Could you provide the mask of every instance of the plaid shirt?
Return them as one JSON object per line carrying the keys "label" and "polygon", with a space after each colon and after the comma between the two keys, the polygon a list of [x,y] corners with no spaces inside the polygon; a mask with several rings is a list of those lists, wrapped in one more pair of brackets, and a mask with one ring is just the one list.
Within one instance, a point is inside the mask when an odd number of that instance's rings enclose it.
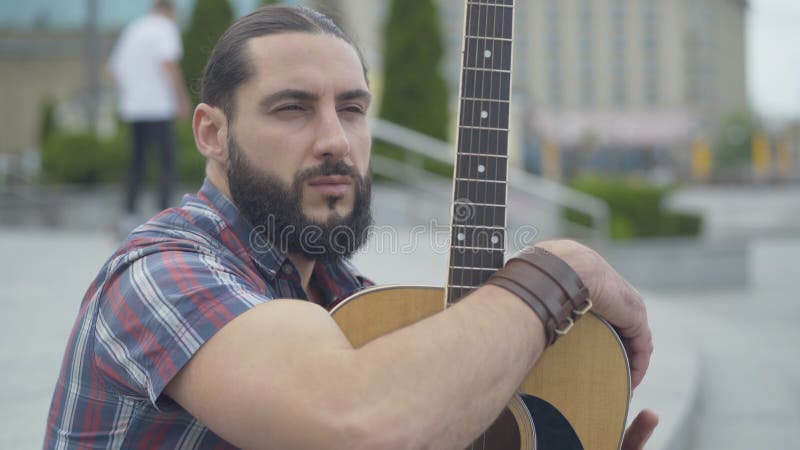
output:
{"label": "plaid shirt", "polygon": [[[186,195],[180,207],[166,210],[135,230],[104,266],[86,293],[68,343],[50,408],[44,448],[186,448],[231,448],[230,444],[220,438],[163,393],[166,386],[201,346],[228,322],[257,305],[274,298],[307,299],[296,269],[284,254],[251,240],[253,228],[222,193],[207,180],[197,195]],[[337,301],[370,284],[346,262],[334,264],[316,263],[311,282],[324,295],[323,306],[329,307]]]}

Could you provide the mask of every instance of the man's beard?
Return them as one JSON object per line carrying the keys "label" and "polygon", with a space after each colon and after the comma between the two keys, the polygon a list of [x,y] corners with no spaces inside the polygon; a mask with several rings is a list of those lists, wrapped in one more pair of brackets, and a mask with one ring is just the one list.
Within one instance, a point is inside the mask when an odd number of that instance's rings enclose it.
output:
{"label": "man's beard", "polygon": [[[292,185],[287,188],[277,177],[261,172],[251,165],[231,134],[228,140],[229,153],[228,180],[233,201],[241,213],[254,227],[255,234],[250,236],[250,244],[263,248],[263,242],[285,253],[302,254],[308,258],[323,261],[337,261],[348,258],[367,242],[369,228],[372,224],[371,201],[371,179],[369,175],[362,177],[357,171],[342,160],[325,159],[319,166],[301,171],[295,175]],[[352,211],[344,217],[334,211],[335,204],[344,198],[336,196],[325,196],[332,214],[327,221],[321,223],[307,217],[302,211],[303,188],[306,181],[318,177],[333,175],[348,176],[352,179],[355,191]]]}

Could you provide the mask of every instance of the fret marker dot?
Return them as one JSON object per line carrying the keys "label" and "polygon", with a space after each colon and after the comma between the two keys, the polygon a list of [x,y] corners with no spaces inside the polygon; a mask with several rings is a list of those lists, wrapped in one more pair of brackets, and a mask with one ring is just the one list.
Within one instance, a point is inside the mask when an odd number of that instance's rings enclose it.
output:
{"label": "fret marker dot", "polygon": [[489,114],[487,111],[481,111],[481,118],[484,119],[488,118]]}
{"label": "fret marker dot", "polygon": [[460,241],[464,241],[465,239],[465,234],[463,233],[458,233],[457,238]]}
{"label": "fret marker dot", "polygon": [[492,54],[491,50],[485,50],[484,53],[484,58],[489,58],[493,55]]}
{"label": "fret marker dot", "polygon": [[499,237],[495,235],[496,236],[492,236],[491,240],[492,244],[497,244],[499,241]]}
{"label": "fret marker dot", "polygon": [[478,170],[479,173],[484,173],[486,169],[484,165],[480,164],[482,165],[479,165],[477,170]]}

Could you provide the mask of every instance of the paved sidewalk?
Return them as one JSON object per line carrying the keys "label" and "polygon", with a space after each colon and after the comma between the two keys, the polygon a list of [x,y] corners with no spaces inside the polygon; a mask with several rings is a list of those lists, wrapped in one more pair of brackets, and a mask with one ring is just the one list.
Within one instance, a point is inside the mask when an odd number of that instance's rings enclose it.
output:
{"label": "paved sidewalk", "polygon": [[111,237],[100,233],[79,233],[48,230],[0,229],[0,293],[0,302],[3,312],[0,322],[0,376],[3,382],[0,388],[0,449],[32,449],[41,447],[47,412],[66,342],[83,294],[106,258],[110,255],[115,247]]}

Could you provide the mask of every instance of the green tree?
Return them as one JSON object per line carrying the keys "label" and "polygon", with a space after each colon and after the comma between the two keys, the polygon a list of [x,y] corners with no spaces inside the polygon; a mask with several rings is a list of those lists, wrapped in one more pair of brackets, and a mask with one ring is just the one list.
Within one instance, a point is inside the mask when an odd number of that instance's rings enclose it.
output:
{"label": "green tree", "polygon": [[448,136],[447,128],[449,123],[447,84],[440,71],[443,48],[438,9],[433,0],[392,0],[389,14],[385,27],[384,70],[385,88],[379,114],[383,118],[439,139],[446,140]]}
{"label": "green tree", "polygon": [[40,129],[40,139],[39,144],[42,145],[47,141],[47,139],[58,131],[55,113],[55,105],[53,100],[48,98],[44,102],[42,106],[42,119]]}
{"label": "green tree", "polygon": [[221,35],[233,21],[234,15],[232,8],[228,0],[197,0],[188,26],[183,35],[184,56],[181,62],[182,69],[194,103],[199,102],[200,84],[203,70],[213,47]]}
{"label": "green tree", "polygon": [[715,167],[720,170],[749,167],[752,162],[752,137],[762,126],[758,119],[748,112],[732,113],[724,122],[716,139],[714,162]]}
{"label": "green tree", "polygon": [[282,3],[280,0],[261,0],[261,6],[265,6],[270,5]]}

